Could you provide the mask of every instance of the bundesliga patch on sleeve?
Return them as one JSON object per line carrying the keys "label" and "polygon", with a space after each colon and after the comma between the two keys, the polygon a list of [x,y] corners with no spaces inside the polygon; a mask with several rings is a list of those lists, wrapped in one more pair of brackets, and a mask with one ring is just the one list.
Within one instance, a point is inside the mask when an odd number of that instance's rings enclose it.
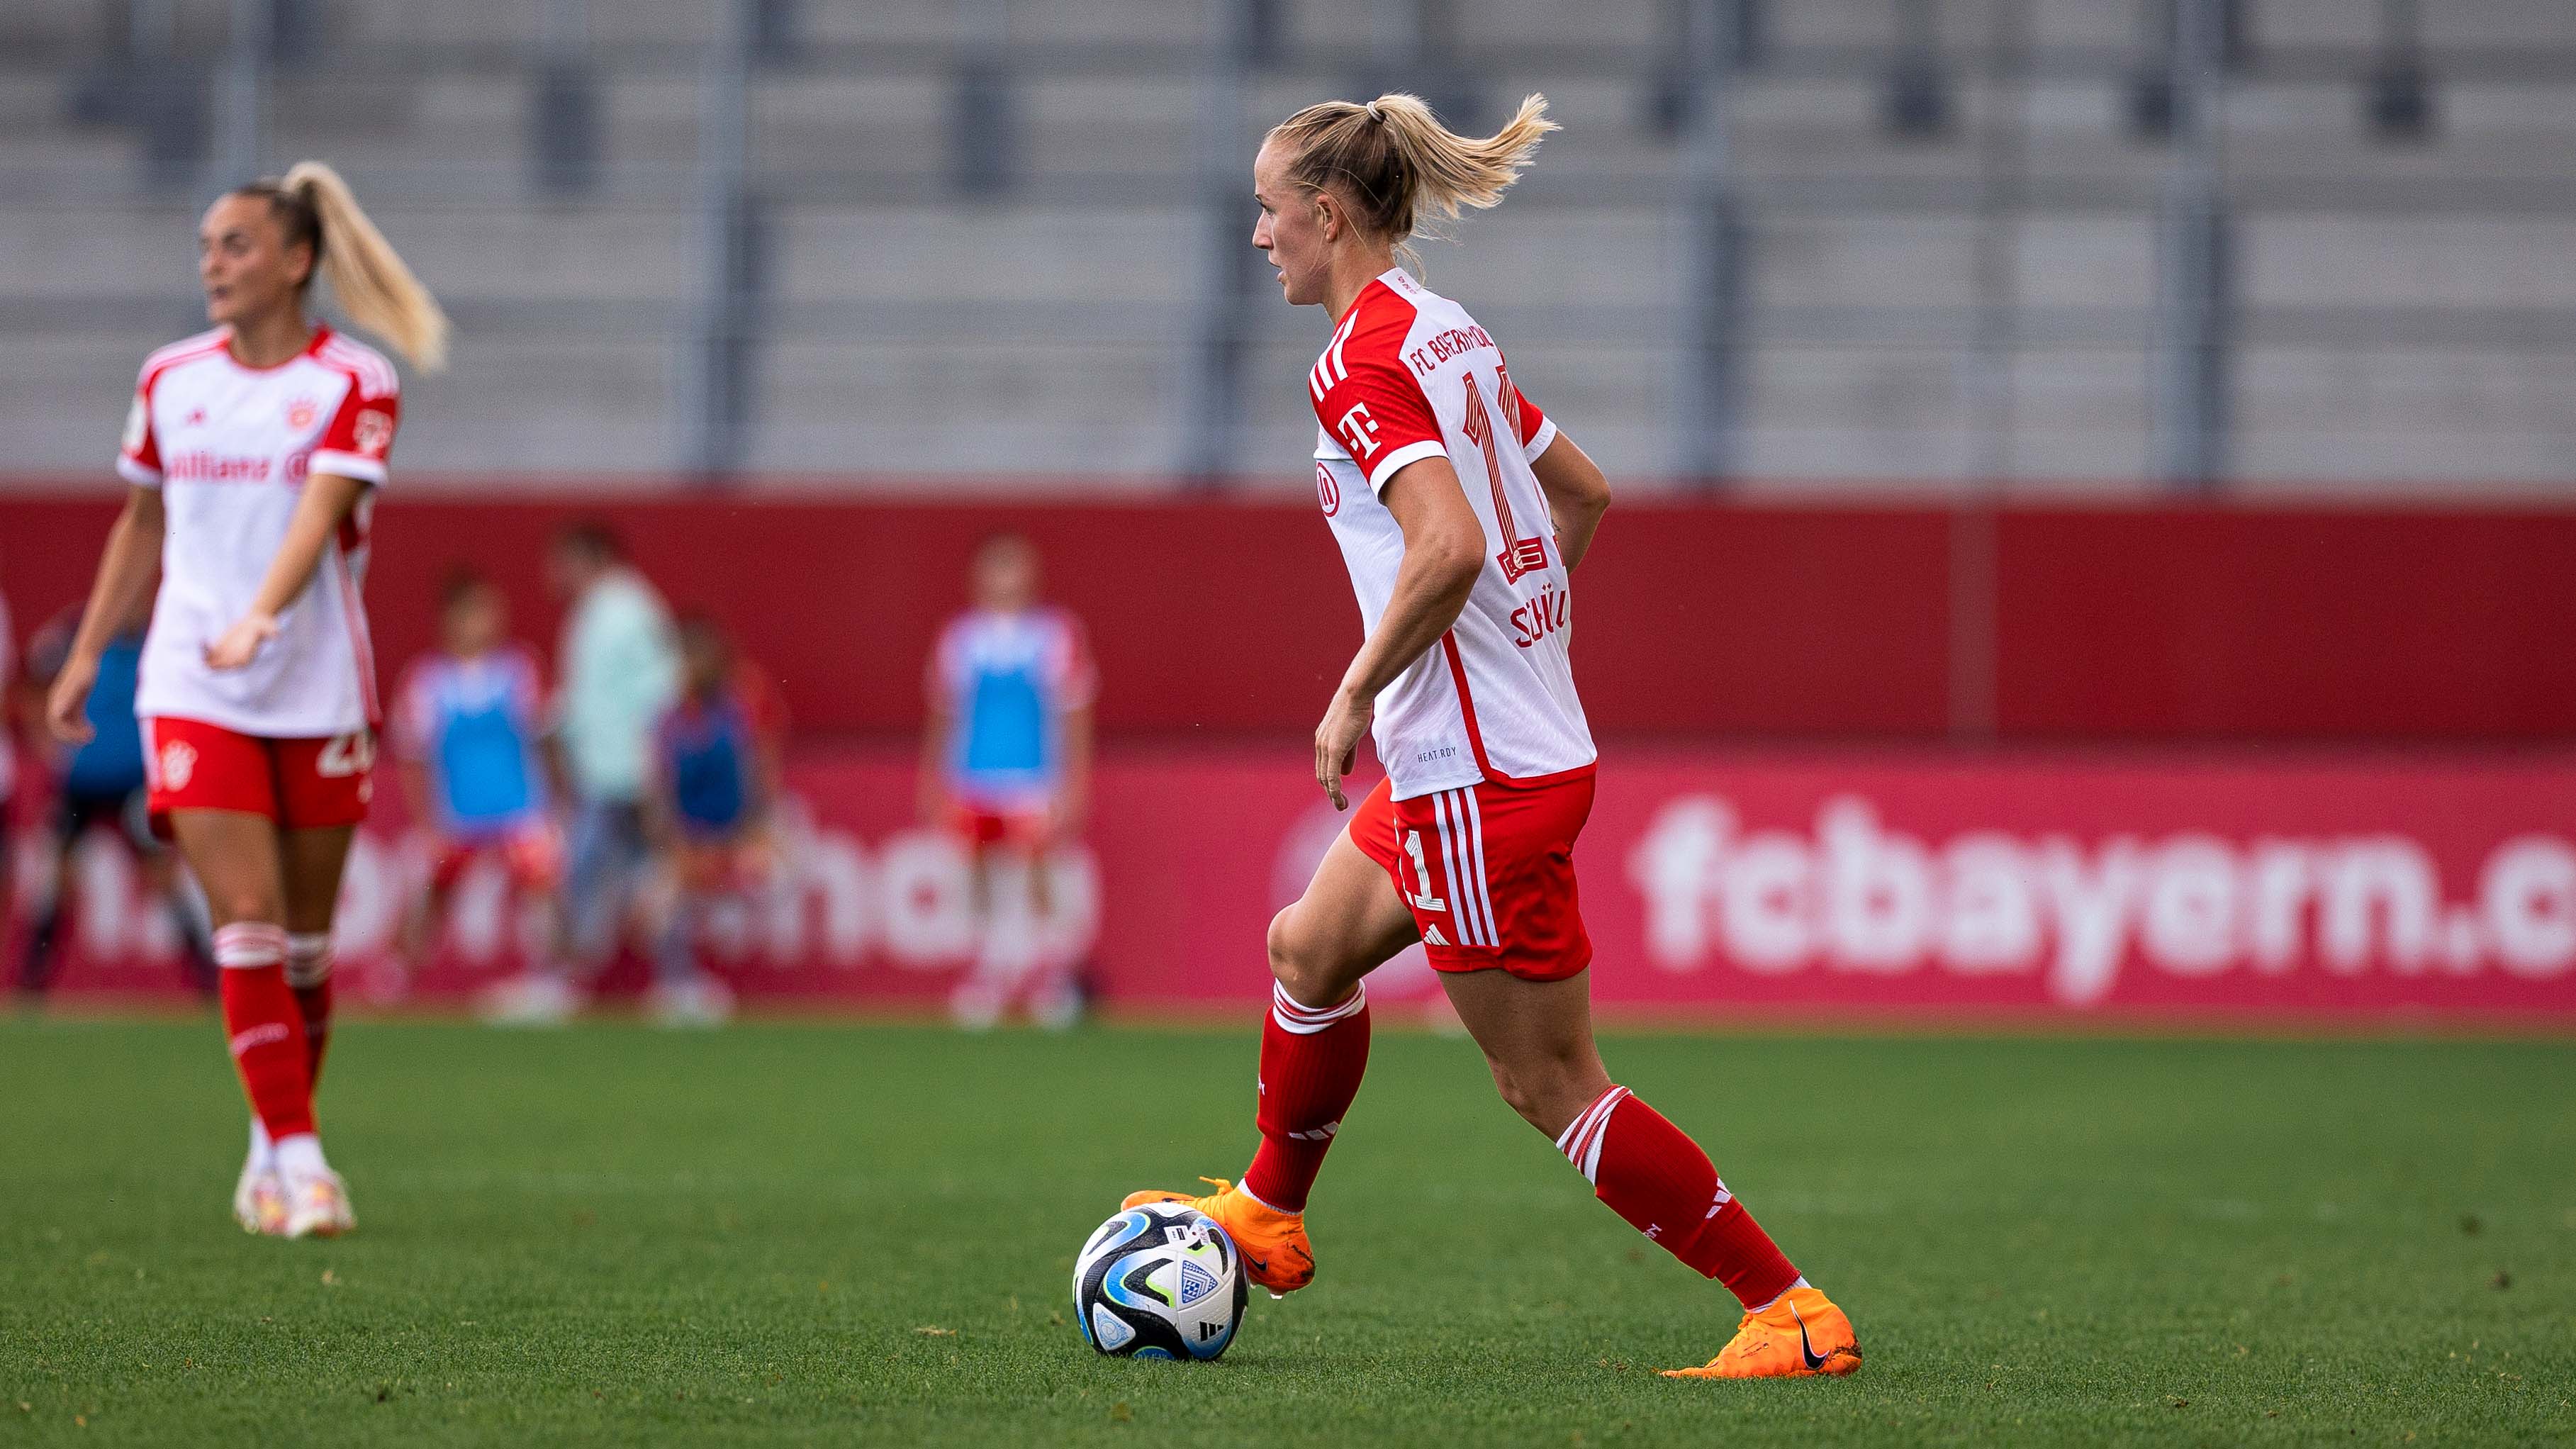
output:
{"label": "bundesliga patch on sleeve", "polygon": [[123,432],[122,447],[129,454],[139,452],[148,437],[149,423],[148,407],[145,398],[139,394],[132,401]]}
{"label": "bundesliga patch on sleeve", "polygon": [[354,440],[359,451],[369,457],[380,459],[385,456],[393,436],[393,424],[389,415],[380,410],[368,409],[359,414],[354,425]]}

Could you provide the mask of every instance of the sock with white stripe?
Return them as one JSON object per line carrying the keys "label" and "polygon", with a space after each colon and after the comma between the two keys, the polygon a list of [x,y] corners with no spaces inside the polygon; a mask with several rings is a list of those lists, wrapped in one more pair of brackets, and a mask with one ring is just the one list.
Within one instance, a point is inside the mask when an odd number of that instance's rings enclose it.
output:
{"label": "sock with white stripe", "polygon": [[289,934],[284,971],[302,1018],[310,1088],[318,1093],[319,1076],[329,1041],[333,1010],[331,936],[326,932]]}
{"label": "sock with white stripe", "polygon": [[1364,986],[1340,1003],[1324,1008],[1306,1007],[1275,983],[1273,1005],[1266,1020],[1261,1051],[1257,1121],[1262,1140],[1241,1184],[1260,1201],[1284,1212],[1302,1212],[1315,1177],[1364,1076],[1370,1038],[1370,1023]]}
{"label": "sock with white stripe", "polygon": [[1559,1138],[1557,1145],[1594,1186],[1599,1199],[1694,1270],[1723,1282],[1748,1310],[1770,1303],[1803,1279],[1771,1239],[1724,1185],[1707,1156],[1691,1138],[1626,1089],[1614,1086],[1589,1106]]}
{"label": "sock with white stripe", "polygon": [[309,1070],[303,1016],[284,974],[288,935],[280,925],[243,922],[224,926],[214,933],[215,958],[219,969],[219,994],[228,1043],[251,1107],[273,1143],[313,1132]]}

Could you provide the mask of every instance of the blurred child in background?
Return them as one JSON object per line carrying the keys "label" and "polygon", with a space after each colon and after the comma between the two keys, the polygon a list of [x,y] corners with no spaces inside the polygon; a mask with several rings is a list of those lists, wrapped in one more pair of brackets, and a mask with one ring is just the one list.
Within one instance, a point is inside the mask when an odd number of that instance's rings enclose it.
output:
{"label": "blurred child in background", "polygon": [[660,859],[654,985],[647,1001],[648,1014],[667,1025],[715,1025],[731,1015],[732,994],[697,963],[694,944],[706,905],[756,890],[769,878],[776,862],[771,826],[781,787],[784,715],[777,695],[757,670],[738,663],[721,625],[704,614],[691,614],[679,623],[682,693],[657,724],[645,820]]}
{"label": "blurred child in background", "polygon": [[[62,747],[35,730],[55,768],[57,792],[51,825],[54,891],[35,911],[18,972],[18,989],[30,999],[44,994],[59,968],[61,930],[77,894],[76,849],[93,826],[108,826],[124,839],[137,857],[145,889],[166,914],[179,947],[182,978],[197,995],[211,998],[217,988],[210,925],[201,900],[181,879],[175,854],[151,831],[148,820],[144,750],[134,705],[144,633],[151,604],[147,597],[119,625],[101,653],[96,681],[84,707],[92,736],[78,747]],[[77,604],[55,616],[35,635],[28,650],[30,719],[39,717],[43,695],[66,660],[83,611]],[[6,653],[6,628],[0,623],[0,653]]]}
{"label": "blurred child in background", "polygon": [[969,573],[973,604],[944,627],[930,662],[920,790],[924,822],[957,832],[972,855],[978,942],[973,967],[952,998],[952,1013],[962,1027],[986,1030],[1024,990],[1031,1014],[1044,1025],[1063,1027],[1078,1019],[1083,1005],[1075,962],[1045,948],[1040,927],[1053,905],[1047,861],[1052,848],[1077,834],[1087,805],[1096,678],[1084,631],[1069,611],[1040,603],[1041,571],[1037,549],[1023,536],[990,538],[977,552]]}
{"label": "blurred child in background", "polygon": [[543,693],[539,666],[531,651],[510,639],[506,599],[490,580],[468,570],[453,572],[442,591],[438,648],[408,666],[389,731],[411,820],[428,844],[427,886],[404,919],[402,942],[404,959],[415,971],[428,959],[455,885],[476,859],[489,854],[503,863],[518,899],[551,906],[563,859],[538,748],[543,732]]}

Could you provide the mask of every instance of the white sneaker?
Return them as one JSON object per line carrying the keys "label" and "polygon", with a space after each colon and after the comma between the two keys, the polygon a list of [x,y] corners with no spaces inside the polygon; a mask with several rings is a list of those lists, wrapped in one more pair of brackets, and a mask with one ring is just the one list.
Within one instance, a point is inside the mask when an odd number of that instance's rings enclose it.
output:
{"label": "white sneaker", "polygon": [[233,1216],[245,1232],[257,1235],[285,1236],[289,1213],[287,1193],[275,1168],[256,1159],[246,1160],[233,1200]]}
{"label": "white sneaker", "polygon": [[1031,1020],[1042,1029],[1058,1032],[1068,1031],[1079,1025],[1085,1013],[1086,1003],[1083,993],[1075,983],[1069,979],[1051,984],[1033,997],[1029,1004]]}
{"label": "white sneaker", "polygon": [[1000,988],[978,979],[971,978],[958,986],[952,994],[949,1005],[952,1021],[960,1030],[976,1033],[988,1032],[998,1026],[1006,1006],[1005,996]]}
{"label": "white sneaker", "polygon": [[548,1027],[563,1025],[580,1012],[584,1004],[581,990],[564,978],[544,972],[530,972],[495,984],[483,992],[478,1012],[483,1021],[493,1026]]}
{"label": "white sneaker", "polygon": [[689,981],[668,986],[657,983],[646,994],[644,1008],[647,1019],[659,1027],[685,1029],[717,1028],[729,1021],[734,1012],[734,994],[721,980],[702,976]]}
{"label": "white sneaker", "polygon": [[355,1229],[354,1216],[343,1181],[336,1173],[326,1170],[285,1184],[286,1214],[281,1235],[291,1239],[340,1236]]}

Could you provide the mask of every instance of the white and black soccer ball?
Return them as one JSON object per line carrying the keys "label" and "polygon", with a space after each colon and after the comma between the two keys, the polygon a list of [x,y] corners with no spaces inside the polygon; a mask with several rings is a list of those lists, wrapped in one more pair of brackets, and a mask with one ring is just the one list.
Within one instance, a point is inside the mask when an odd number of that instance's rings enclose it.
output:
{"label": "white and black soccer ball", "polygon": [[1183,1203],[1169,1202],[1121,1210],[1091,1235],[1076,1260],[1072,1285],[1077,1318],[1086,1341],[1103,1355],[1203,1361],[1218,1359],[1233,1339],[1246,1308],[1247,1284],[1236,1245],[1214,1220]]}

